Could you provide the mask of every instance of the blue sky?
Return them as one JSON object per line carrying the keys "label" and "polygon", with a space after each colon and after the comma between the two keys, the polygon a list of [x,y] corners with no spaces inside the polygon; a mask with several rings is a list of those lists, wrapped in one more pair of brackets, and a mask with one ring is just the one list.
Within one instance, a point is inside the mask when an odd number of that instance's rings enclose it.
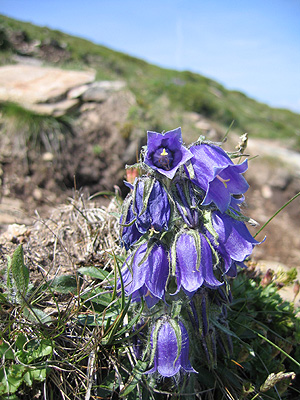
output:
{"label": "blue sky", "polygon": [[287,108],[300,112],[300,0],[154,0],[150,1],[134,0],[0,0],[0,13],[21,20],[56,29],[89,39],[95,42],[140,58],[163,67],[197,72],[216,80],[229,89],[237,89],[258,100],[272,106]]}

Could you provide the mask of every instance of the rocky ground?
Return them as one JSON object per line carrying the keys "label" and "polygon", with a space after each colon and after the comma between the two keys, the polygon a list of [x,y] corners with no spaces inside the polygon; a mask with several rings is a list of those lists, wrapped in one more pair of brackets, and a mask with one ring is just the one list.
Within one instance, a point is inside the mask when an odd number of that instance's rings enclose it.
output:
{"label": "rocky ground", "polygon": [[[41,223],[41,219],[55,221],[57,226],[63,215],[69,224],[74,216],[74,199],[79,196],[81,200],[100,191],[118,191],[124,195],[125,191],[123,183],[125,163],[134,163],[137,151],[147,134],[136,129],[128,133],[127,117],[130,109],[135,106],[135,97],[126,87],[124,82],[95,81],[93,71],[82,72],[47,69],[38,65],[28,67],[22,59],[22,64],[11,66],[0,67],[1,100],[18,102],[24,107],[57,118],[72,115],[72,119],[58,133],[54,140],[46,129],[44,145],[38,149],[25,147],[26,130],[22,131],[6,118],[1,119],[0,177],[1,181],[0,225],[2,256],[19,242],[29,243],[33,239],[36,246],[39,241],[44,243],[50,232],[55,229]],[[277,142],[253,139],[250,132],[247,151],[251,160],[246,176],[251,186],[246,196],[245,213],[263,225],[274,213],[300,190],[300,154]],[[254,251],[254,260],[259,261],[262,269],[283,267],[289,269],[294,266],[300,272],[299,197],[275,218],[257,238],[261,241],[266,234],[266,241]],[[210,140],[220,139],[222,133],[215,130],[211,122],[194,113],[187,113],[182,120],[194,125],[200,134],[206,134]],[[96,203],[85,205],[88,209],[108,205],[109,201],[104,196],[95,199]],[[233,150],[239,140],[234,134],[230,134],[226,149]],[[250,228],[254,235],[259,228]],[[74,187],[79,190],[75,195]],[[289,296],[293,297],[291,290]]]}

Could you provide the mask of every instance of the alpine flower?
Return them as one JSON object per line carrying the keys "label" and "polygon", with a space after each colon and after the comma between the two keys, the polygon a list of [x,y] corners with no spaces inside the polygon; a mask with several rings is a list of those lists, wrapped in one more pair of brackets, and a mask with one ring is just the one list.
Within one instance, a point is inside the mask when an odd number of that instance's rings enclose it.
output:
{"label": "alpine flower", "polygon": [[[154,181],[153,186],[150,186],[145,183],[150,182],[142,178],[135,180],[134,185],[128,185],[135,195],[133,199],[131,193],[127,200],[126,222],[122,224],[123,214],[120,221],[121,227],[121,240],[127,250],[145,233],[151,228],[158,232],[169,229],[168,228],[171,210],[167,195],[161,183],[157,180]],[[151,190],[150,195],[148,195],[149,190]]]}
{"label": "alpine flower", "polygon": [[[182,368],[187,373],[197,373],[191,365],[189,359],[189,340],[187,330],[181,321],[179,321],[179,325],[181,334],[181,346],[178,346],[176,334],[174,328],[168,319],[159,327],[157,335],[157,340],[154,358],[154,367],[146,373],[153,373],[157,371],[162,377],[171,377],[177,374]],[[152,348],[154,343],[155,325],[154,327],[151,336]],[[179,347],[181,351],[177,351]]]}
{"label": "alpine flower", "polygon": [[147,150],[144,161],[148,166],[170,179],[173,179],[174,176],[179,167],[193,157],[193,155],[182,143],[182,139],[181,128],[178,128],[164,133],[160,133],[149,131],[147,133]]}
{"label": "alpine flower", "polygon": [[[221,212],[225,212],[228,208],[230,204],[232,195],[240,195],[246,192],[249,186],[242,174],[248,169],[247,160],[240,164],[234,164],[223,149],[217,146],[205,144],[191,146],[190,151],[194,156],[191,160],[195,176],[191,178],[192,182],[203,190],[205,193],[202,205],[208,205],[213,202]],[[189,177],[188,168],[185,169]]]}
{"label": "alpine flower", "polygon": [[196,244],[194,236],[187,233],[182,233],[176,241],[176,263],[177,293],[180,289],[182,287],[187,294],[191,295],[203,285],[211,288],[215,288],[223,284],[215,278],[213,271],[213,257],[211,247],[204,235],[199,232],[199,250],[197,250]]}
{"label": "alpine flower", "polygon": [[[127,296],[132,295],[132,301],[140,301],[143,296],[149,308],[156,304],[159,300],[164,298],[166,284],[169,273],[169,263],[166,250],[160,243],[155,243],[151,250],[146,258],[145,257],[147,250],[147,243],[144,243],[138,248],[136,252],[130,255],[125,262],[122,269],[122,277],[125,293]],[[120,289],[120,281],[118,286]]]}
{"label": "alpine flower", "polygon": [[144,198],[147,197],[147,189],[145,184],[145,180],[142,179],[137,181],[136,186],[137,184],[136,195],[134,201],[134,212],[136,215],[136,224],[137,228],[140,232],[144,234],[151,227],[158,231],[168,230],[168,225],[170,217],[170,206],[167,194],[159,181],[155,179],[146,207],[145,207],[144,203]]}
{"label": "alpine flower", "polygon": [[235,219],[226,214],[222,214],[218,211],[212,212],[212,224],[214,229],[218,236],[218,244],[217,249],[224,261],[225,267],[225,273],[227,273],[231,267],[236,268],[235,263],[232,262],[242,263],[252,252],[255,245],[260,243],[253,238],[244,222]]}

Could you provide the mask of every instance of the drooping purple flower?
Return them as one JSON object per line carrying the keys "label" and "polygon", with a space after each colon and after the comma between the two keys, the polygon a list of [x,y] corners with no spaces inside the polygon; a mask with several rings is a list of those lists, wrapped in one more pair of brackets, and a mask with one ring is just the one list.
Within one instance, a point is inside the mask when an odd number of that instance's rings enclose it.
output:
{"label": "drooping purple flower", "polygon": [[[156,304],[159,300],[164,298],[166,284],[169,273],[169,263],[167,253],[164,247],[159,243],[154,244],[154,245],[144,262],[143,259],[147,250],[147,243],[143,243],[134,254],[129,256],[123,266],[122,272],[122,276],[125,292],[127,296],[132,295],[132,301],[140,301],[143,296],[149,308]],[[120,282],[117,286],[120,287]]]}
{"label": "drooping purple flower", "polygon": [[[248,169],[247,160],[240,164],[234,164],[223,149],[217,146],[205,144],[191,146],[190,151],[194,156],[191,160],[195,175],[192,179],[193,183],[201,188],[206,193],[202,203],[203,205],[207,205],[213,202],[218,207],[221,212],[225,212],[229,206],[231,201],[231,195],[239,195],[245,193],[249,186],[242,174]],[[189,177],[189,173],[186,167],[186,172]]]}
{"label": "drooping purple flower", "polygon": [[[181,333],[181,349],[178,357],[178,345],[176,335],[174,328],[170,322],[167,319],[159,328],[157,336],[157,341],[154,359],[154,367],[145,373],[152,373],[157,372],[164,377],[172,377],[182,370],[186,373],[197,373],[191,365],[189,359],[189,339],[187,331],[185,327],[181,321],[179,321],[179,325]],[[151,336],[151,342],[152,348],[154,342],[153,337],[155,328],[154,326]]]}
{"label": "drooping purple flower", "polygon": [[213,259],[211,247],[203,234],[199,233],[200,244],[199,255],[197,249],[195,240],[193,236],[187,233],[182,233],[176,242],[176,263],[177,293],[181,287],[189,294],[191,295],[203,285],[213,288],[217,287],[222,284],[215,277],[213,271]]}
{"label": "drooping purple flower", "polygon": [[[148,187],[144,178],[135,179],[134,186],[130,184],[130,188],[135,194],[135,198],[128,201],[125,205],[124,210],[126,209],[126,220],[123,225],[123,214],[120,221],[121,227],[121,238],[126,250],[127,250],[145,233],[152,227],[157,231],[168,230],[168,226],[171,212],[167,194],[161,183],[156,179],[151,187],[151,192],[149,196],[147,195]],[[147,198],[147,205],[144,207],[145,198]],[[136,187],[136,191],[133,191],[134,187]]]}
{"label": "drooping purple flower", "polygon": [[122,243],[123,243],[126,250],[128,250],[132,245],[138,241],[143,234],[137,229],[136,222],[134,221],[136,217],[133,213],[132,208],[132,206],[130,205],[127,212],[126,220],[123,224],[123,214],[120,219],[121,233],[121,237]]}
{"label": "drooping purple flower", "polygon": [[158,231],[168,230],[168,225],[170,217],[170,212],[171,212],[167,194],[161,183],[156,179],[151,191],[145,211],[143,211],[144,205],[144,198],[148,195],[144,192],[148,189],[145,188],[146,184],[144,178],[136,181],[137,188],[136,189],[136,195],[134,204],[134,212],[136,215],[136,224],[137,228],[140,232],[144,234],[151,227]]}
{"label": "drooping purple flower", "polygon": [[218,236],[218,244],[217,249],[224,261],[226,274],[231,268],[231,274],[235,273],[235,262],[241,263],[251,254],[255,245],[260,243],[253,238],[244,222],[235,219],[226,214],[216,211],[212,213],[212,221],[213,227]]}
{"label": "drooping purple flower", "polygon": [[147,133],[147,150],[144,162],[153,169],[164,175],[170,179],[172,179],[180,166],[193,157],[193,155],[182,143],[181,127],[162,134],[160,133],[149,131]]}

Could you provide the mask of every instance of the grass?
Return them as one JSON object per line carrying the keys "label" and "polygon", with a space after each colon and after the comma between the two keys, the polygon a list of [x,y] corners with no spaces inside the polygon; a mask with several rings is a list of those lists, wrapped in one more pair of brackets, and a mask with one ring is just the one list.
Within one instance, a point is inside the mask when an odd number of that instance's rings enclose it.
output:
{"label": "grass", "polygon": [[9,102],[0,103],[0,111],[1,113],[3,126],[1,130],[1,134],[15,137],[14,144],[18,150],[22,149],[26,151],[34,149],[40,152],[41,150],[50,152],[56,154],[60,152],[66,136],[72,134],[71,117],[65,116],[57,117],[39,114],[25,108],[17,104]]}

